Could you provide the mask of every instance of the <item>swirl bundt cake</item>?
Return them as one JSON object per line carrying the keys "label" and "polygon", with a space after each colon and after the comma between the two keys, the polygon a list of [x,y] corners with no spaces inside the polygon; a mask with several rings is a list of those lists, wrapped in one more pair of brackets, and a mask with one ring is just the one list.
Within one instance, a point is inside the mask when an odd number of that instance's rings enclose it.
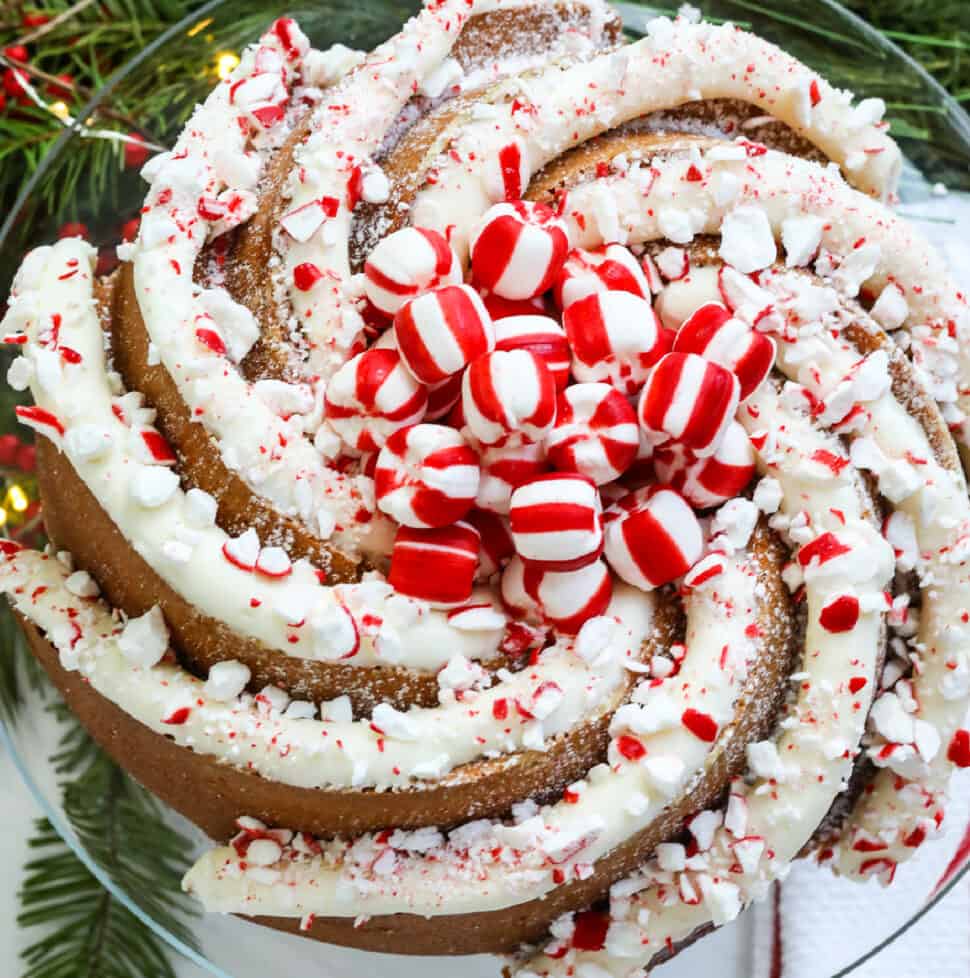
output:
{"label": "swirl bundt cake", "polygon": [[896,866],[941,829],[949,773],[970,764],[970,734],[962,728],[970,683],[970,507],[962,468],[970,374],[967,301],[930,247],[889,208],[901,160],[874,99],[857,103],[774,46],[734,27],[657,18],[640,41],[624,44],[616,17],[597,1],[435,0],[372,53],[312,49],[294,21],[279,19],[195,113],[173,150],[150,160],[140,233],[110,278],[95,278],[92,248],[75,238],[30,253],[16,279],[4,331],[21,348],[9,380],[34,398],[18,415],[36,431],[49,549],[42,554],[4,545],[0,579],[36,654],[92,735],[131,773],[218,843],[184,878],[205,908],[357,948],[415,954],[509,953],[517,977],[638,975],[761,896],[801,853],[851,877],[892,879]]}

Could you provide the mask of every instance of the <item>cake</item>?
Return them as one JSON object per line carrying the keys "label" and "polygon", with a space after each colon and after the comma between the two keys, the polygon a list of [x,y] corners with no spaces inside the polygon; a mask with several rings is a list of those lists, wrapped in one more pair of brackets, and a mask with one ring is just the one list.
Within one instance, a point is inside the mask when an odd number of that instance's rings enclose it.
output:
{"label": "cake", "polygon": [[967,300],[930,246],[891,209],[901,161],[876,100],[854,101],[786,53],[737,27],[658,17],[633,44],[600,1],[436,0],[372,53],[313,48],[292,19],[278,19],[194,114],[174,148],[149,161],[139,234],[109,277],[94,276],[94,249],[78,238],[35,249],[22,262],[3,329],[20,350],[8,380],[34,397],[17,415],[34,430],[49,548],[41,553],[3,542],[0,580],[35,654],[87,729],[123,767],[214,841],[183,880],[205,908],[336,944],[402,954],[504,953],[515,977],[639,975],[764,894],[797,857],[812,858],[847,877],[885,881],[944,825],[948,777],[970,763],[970,734],[963,726],[970,686],[970,505],[963,471],[970,378]]}

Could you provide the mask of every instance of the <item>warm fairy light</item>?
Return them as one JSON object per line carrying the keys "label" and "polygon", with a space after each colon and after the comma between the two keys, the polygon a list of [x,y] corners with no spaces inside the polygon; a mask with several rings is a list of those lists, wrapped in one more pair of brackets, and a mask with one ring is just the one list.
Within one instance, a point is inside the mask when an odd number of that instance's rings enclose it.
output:
{"label": "warm fairy light", "polygon": [[24,512],[28,507],[30,503],[28,496],[19,485],[14,485],[9,488],[7,499],[7,503],[16,513]]}
{"label": "warm fairy light", "polygon": [[212,18],[205,18],[187,31],[187,37],[194,37],[212,23]]}
{"label": "warm fairy light", "polygon": [[8,514],[5,508],[0,507],[0,528],[6,524],[8,518]]}
{"label": "warm fairy light", "polygon": [[226,80],[239,63],[240,59],[234,52],[221,52],[216,55],[216,73],[221,80]]}
{"label": "warm fairy light", "polygon": [[62,101],[56,101],[48,106],[49,111],[63,121],[67,121],[70,115],[68,105]]}

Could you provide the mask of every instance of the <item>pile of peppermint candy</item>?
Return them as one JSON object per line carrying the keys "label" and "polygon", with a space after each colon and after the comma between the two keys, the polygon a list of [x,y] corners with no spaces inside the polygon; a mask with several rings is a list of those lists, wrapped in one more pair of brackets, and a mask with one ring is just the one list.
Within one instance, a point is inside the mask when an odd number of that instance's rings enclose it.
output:
{"label": "pile of peppermint candy", "polygon": [[509,613],[575,634],[587,619],[604,613],[612,595],[611,570],[629,584],[649,591],[689,573],[704,556],[704,534],[698,513],[742,494],[755,472],[754,448],[735,416],[738,405],[765,380],[775,360],[774,340],[734,316],[727,304],[709,303],[696,310],[676,332],[663,326],[651,303],[666,279],[681,278],[685,262],[654,261],[617,243],[592,251],[570,248],[566,227],[549,206],[516,200],[492,206],[470,235],[470,284],[464,284],[460,260],[442,234],[414,226],[391,233],[374,248],[364,267],[368,321],[387,324],[370,347],[346,362],[326,386],[327,421],[374,477],[377,506],[398,523],[388,580],[398,593],[445,608],[469,601],[475,582],[501,572],[501,598]]}

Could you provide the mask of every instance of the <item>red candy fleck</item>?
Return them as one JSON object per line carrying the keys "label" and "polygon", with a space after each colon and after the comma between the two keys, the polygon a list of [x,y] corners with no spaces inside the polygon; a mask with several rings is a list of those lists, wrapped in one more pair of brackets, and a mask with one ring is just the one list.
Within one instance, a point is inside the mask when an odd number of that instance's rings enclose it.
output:
{"label": "red candy fleck", "polygon": [[947,755],[947,759],[959,767],[963,768],[970,767],[970,732],[966,729],[959,729],[954,734],[949,745]]}
{"label": "red candy fleck", "polygon": [[832,633],[843,633],[852,630],[857,624],[860,613],[859,599],[851,595],[840,595],[824,607],[820,614],[819,621],[823,628]]}
{"label": "red candy fleck", "polygon": [[682,715],[682,724],[699,739],[705,742],[711,743],[716,739],[718,732],[718,726],[713,717],[689,707]]}
{"label": "red candy fleck", "polygon": [[624,734],[617,738],[616,743],[617,749],[621,755],[627,760],[634,761],[638,760],[646,755],[647,751],[643,744],[638,738]]}

